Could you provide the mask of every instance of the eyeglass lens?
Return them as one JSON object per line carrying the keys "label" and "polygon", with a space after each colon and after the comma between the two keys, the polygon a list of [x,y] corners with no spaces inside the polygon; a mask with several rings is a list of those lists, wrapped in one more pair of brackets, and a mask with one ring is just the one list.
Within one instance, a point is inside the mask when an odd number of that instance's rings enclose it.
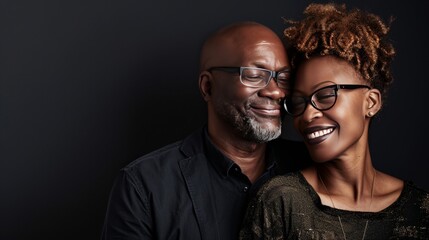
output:
{"label": "eyeglass lens", "polygon": [[282,88],[287,89],[289,85],[288,83],[289,79],[289,72],[283,71],[284,72],[279,72],[278,71],[277,76],[272,76],[276,74],[277,73],[267,70],[263,69],[251,68],[243,68],[242,71],[241,76],[241,80],[244,85],[254,87],[265,87],[273,77],[275,77],[277,81],[278,87]]}
{"label": "eyeglass lens", "polygon": [[329,86],[320,89],[315,92],[309,97],[293,96],[285,99],[284,103],[286,111],[294,116],[300,115],[304,112],[308,102],[315,108],[319,110],[326,110],[330,108],[335,104],[337,95],[336,89],[337,90],[336,86]]}

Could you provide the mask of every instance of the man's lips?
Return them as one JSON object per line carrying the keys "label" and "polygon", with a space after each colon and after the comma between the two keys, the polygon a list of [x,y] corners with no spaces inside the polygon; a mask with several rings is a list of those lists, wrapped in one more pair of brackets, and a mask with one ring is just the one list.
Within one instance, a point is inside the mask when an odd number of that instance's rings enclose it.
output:
{"label": "man's lips", "polygon": [[254,112],[259,115],[274,117],[276,117],[280,116],[281,110],[280,112],[281,107],[278,105],[274,105],[271,104],[267,105],[252,105],[250,106],[253,112]]}

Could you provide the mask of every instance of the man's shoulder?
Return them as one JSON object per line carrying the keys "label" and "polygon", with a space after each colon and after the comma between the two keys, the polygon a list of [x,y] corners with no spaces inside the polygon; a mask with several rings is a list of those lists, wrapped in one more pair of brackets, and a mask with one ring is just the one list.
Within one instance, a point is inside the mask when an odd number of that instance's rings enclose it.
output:
{"label": "man's shoulder", "polygon": [[133,161],[126,166],[125,168],[131,168],[137,165],[144,164],[149,164],[154,161],[156,162],[161,161],[169,160],[177,158],[181,155],[180,152],[180,147],[183,143],[183,139],[172,143],[168,144],[157,149],[153,151],[143,155]]}
{"label": "man's shoulder", "polygon": [[121,170],[128,171],[149,171],[157,169],[163,169],[167,170],[171,167],[177,167],[180,160],[192,157],[194,155],[198,155],[202,150],[201,144],[203,140],[201,136],[201,130],[198,130],[183,139],[169,144],[159,148],[140,157],[131,162]]}

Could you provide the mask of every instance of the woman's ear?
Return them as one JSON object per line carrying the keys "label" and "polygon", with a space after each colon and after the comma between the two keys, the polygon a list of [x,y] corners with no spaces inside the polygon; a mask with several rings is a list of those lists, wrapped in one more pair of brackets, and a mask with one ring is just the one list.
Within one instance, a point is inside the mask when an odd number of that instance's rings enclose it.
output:
{"label": "woman's ear", "polygon": [[367,92],[366,105],[366,116],[368,117],[372,117],[376,114],[378,113],[382,106],[381,94],[379,90],[377,89],[371,89]]}
{"label": "woman's ear", "polygon": [[206,71],[202,71],[199,76],[199,86],[200,92],[204,100],[207,102],[210,100],[211,94],[212,80],[212,76],[210,72]]}

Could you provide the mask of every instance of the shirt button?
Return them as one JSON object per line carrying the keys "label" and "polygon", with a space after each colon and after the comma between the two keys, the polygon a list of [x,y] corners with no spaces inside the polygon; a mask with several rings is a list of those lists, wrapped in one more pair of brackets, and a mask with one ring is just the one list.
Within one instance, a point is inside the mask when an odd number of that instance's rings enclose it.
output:
{"label": "shirt button", "polygon": [[244,192],[248,192],[248,187],[246,185],[243,190]]}
{"label": "shirt button", "polygon": [[239,170],[236,166],[234,169],[237,173]]}

